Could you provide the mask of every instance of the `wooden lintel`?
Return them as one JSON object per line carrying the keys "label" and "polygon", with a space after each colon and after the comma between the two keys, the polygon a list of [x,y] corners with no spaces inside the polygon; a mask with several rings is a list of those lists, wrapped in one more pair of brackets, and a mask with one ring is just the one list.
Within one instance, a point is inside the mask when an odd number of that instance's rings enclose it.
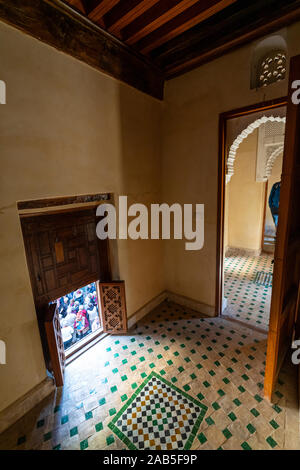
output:
{"label": "wooden lintel", "polygon": [[111,195],[107,193],[101,193],[99,194],[95,194],[72,196],[67,196],[51,198],[23,201],[18,201],[17,206],[18,210],[38,209],[45,208],[75,204],[98,202],[105,200],[111,200]]}
{"label": "wooden lintel", "polygon": [[87,18],[60,0],[16,0],[12,1],[0,0],[0,20],[5,22],[63,52],[74,57],[107,74],[141,91],[159,99],[163,99],[164,78],[161,70],[145,58],[93,23]]}

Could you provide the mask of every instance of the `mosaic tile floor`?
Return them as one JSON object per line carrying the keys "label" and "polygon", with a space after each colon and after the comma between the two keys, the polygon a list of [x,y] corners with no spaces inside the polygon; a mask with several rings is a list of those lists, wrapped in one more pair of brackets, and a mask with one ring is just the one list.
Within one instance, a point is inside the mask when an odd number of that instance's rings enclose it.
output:
{"label": "mosaic tile floor", "polygon": [[248,256],[230,256],[225,258],[224,269],[224,294],[227,299],[227,307],[224,311],[223,314],[245,323],[266,331],[268,330],[272,288],[258,285],[254,282],[257,271],[263,271],[272,273],[273,269],[272,260],[274,256],[263,253],[260,257]]}
{"label": "mosaic tile floor", "polygon": [[112,429],[123,442],[132,450],[141,450],[148,449],[159,450],[190,449],[206,411],[207,407],[154,372],[152,372],[145,380],[136,392],[120,411],[108,426]]}
{"label": "mosaic tile floor", "polygon": [[[198,313],[165,301],[125,336],[108,336],[66,367],[65,386],[55,395],[47,399],[8,430],[0,436],[0,449],[127,449],[132,445],[139,447],[144,438],[144,448],[152,449],[160,445],[174,448],[209,449],[268,449],[299,448],[299,417],[296,381],[297,375],[291,364],[285,364],[280,374],[272,405],[263,398],[263,387],[266,345],[266,335],[222,318],[200,318]],[[165,404],[165,394],[175,402],[168,408]],[[147,406],[146,395],[153,397]],[[175,435],[171,430],[174,423]]]}

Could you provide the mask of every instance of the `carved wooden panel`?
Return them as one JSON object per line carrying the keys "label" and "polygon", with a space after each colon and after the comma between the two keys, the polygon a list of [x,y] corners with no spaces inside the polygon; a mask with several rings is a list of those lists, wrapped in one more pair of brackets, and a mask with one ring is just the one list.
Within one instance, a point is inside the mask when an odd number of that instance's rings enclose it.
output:
{"label": "carved wooden panel", "polygon": [[99,240],[96,235],[96,220],[95,209],[60,214],[44,215],[22,218],[22,227],[28,263],[35,300],[38,305],[44,305],[72,291],[97,280],[109,280],[108,251],[107,242]]}
{"label": "carved wooden panel", "polygon": [[101,302],[101,312],[103,331],[115,334],[123,333],[127,332],[127,318],[125,294],[125,286],[123,281],[116,281],[118,282],[99,283],[99,290]]}
{"label": "carved wooden panel", "polygon": [[60,324],[58,310],[56,304],[51,304],[49,306],[45,321],[45,326],[46,336],[50,357],[50,367],[53,373],[57,387],[63,386],[64,380],[65,360],[65,356],[64,347]]}

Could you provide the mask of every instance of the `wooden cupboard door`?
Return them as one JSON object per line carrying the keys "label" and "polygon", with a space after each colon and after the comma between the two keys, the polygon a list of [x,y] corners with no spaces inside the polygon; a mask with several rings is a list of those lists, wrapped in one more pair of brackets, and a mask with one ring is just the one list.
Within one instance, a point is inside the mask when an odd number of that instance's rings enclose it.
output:
{"label": "wooden cupboard door", "polygon": [[50,366],[53,373],[57,388],[58,387],[63,386],[64,380],[65,361],[66,361],[63,341],[59,318],[59,314],[58,309],[56,304],[49,304],[48,310],[45,321],[45,325],[46,339],[48,344],[48,348],[50,357]]}
{"label": "wooden cupboard door", "polygon": [[114,334],[124,333],[128,331],[127,326],[127,317],[125,293],[125,286],[124,281],[117,281],[115,282],[99,282],[99,295],[101,302],[101,312],[100,312],[103,331]]}
{"label": "wooden cupboard door", "polygon": [[300,56],[291,58],[285,142],[281,187],[279,215],[274,261],[273,289],[272,294],[267,352],[264,391],[266,398],[272,400],[272,395],[282,363],[291,346],[294,332],[298,306],[297,302],[300,276],[300,210],[299,206],[300,200],[300,105],[294,104],[292,100],[292,95],[295,91],[292,85],[294,81],[300,79]]}

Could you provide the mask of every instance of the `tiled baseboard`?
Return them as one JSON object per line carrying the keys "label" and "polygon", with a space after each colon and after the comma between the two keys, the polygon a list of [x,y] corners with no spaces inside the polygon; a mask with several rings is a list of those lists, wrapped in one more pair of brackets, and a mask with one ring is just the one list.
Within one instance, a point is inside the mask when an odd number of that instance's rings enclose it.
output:
{"label": "tiled baseboard", "polygon": [[159,305],[165,300],[167,296],[167,293],[165,290],[146,304],[133,315],[128,319],[128,329],[132,328],[135,324]]}
{"label": "tiled baseboard", "polygon": [[166,293],[166,298],[171,301],[188,308],[192,309],[205,315],[210,317],[214,317],[215,315],[215,308],[212,306],[207,305],[195,300],[175,293],[168,291]]}
{"label": "tiled baseboard", "polygon": [[236,247],[232,247],[228,246],[226,250],[225,255],[226,257],[237,256],[253,256],[257,257],[261,255],[261,249],[256,250],[254,249],[248,249]]}
{"label": "tiled baseboard", "polygon": [[207,316],[211,317],[215,316],[215,311],[214,307],[209,306],[193,299],[174,293],[170,291],[163,291],[162,293],[155,297],[149,302],[140,309],[132,316],[128,320],[128,328],[132,328],[136,323],[144,317],[165,300],[169,300],[185,307],[190,308]]}
{"label": "tiled baseboard", "polygon": [[39,403],[51,393],[55,390],[54,381],[48,377],[22,397],[0,412],[0,433],[1,433],[12,425]]}

